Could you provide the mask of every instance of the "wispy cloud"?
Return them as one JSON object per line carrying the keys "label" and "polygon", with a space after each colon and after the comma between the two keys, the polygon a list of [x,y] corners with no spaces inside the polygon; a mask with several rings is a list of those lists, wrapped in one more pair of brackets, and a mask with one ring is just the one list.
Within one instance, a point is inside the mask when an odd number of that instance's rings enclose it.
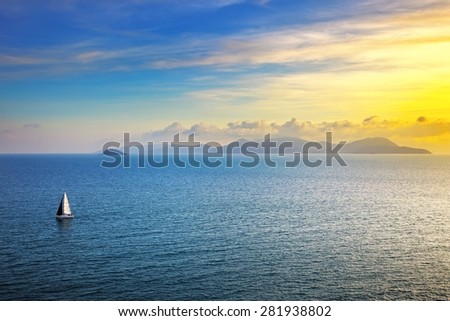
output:
{"label": "wispy cloud", "polygon": [[[445,8],[423,10],[419,12],[410,12],[371,17],[367,16],[347,18],[343,20],[285,27],[278,30],[258,32],[245,32],[241,34],[223,38],[215,44],[212,40],[208,51],[202,53],[201,57],[183,57],[179,59],[166,59],[154,62],[153,66],[157,68],[174,68],[199,66],[285,64],[314,63],[331,60],[342,63],[358,63],[362,69],[369,64],[389,67],[393,63],[399,63],[403,66],[412,67],[419,57],[414,51],[425,45],[442,44],[449,45],[450,41],[449,33],[450,29],[446,13],[450,8],[450,4]],[[437,65],[442,63],[442,59],[435,61],[425,57],[421,59]],[[403,62],[401,58],[409,58]]]}
{"label": "wispy cloud", "polygon": [[19,55],[10,55],[0,54],[0,65],[37,65],[52,62],[42,57],[25,56]]}
{"label": "wispy cloud", "polygon": [[[418,59],[431,65],[442,64],[444,57],[429,59],[420,51],[425,44],[446,49],[450,42],[450,26],[447,13],[450,8],[449,2],[434,1],[406,2],[369,1],[357,5],[360,15],[338,19],[327,22],[283,26],[267,31],[242,30],[235,34],[222,36],[203,34],[174,36],[172,40],[161,43],[160,39],[155,43],[135,46],[118,47],[103,40],[94,40],[81,46],[77,43],[42,49],[36,48],[21,51],[19,55],[9,48],[3,48],[0,65],[45,65],[56,70],[63,64],[74,66],[66,69],[76,72],[78,64],[97,63],[93,69],[107,71],[110,65],[126,61],[128,69],[155,68],[168,69],[190,67],[256,66],[269,64],[284,65],[297,65],[332,61],[344,65],[359,66],[359,68],[372,67],[388,68],[397,64],[410,68],[416,64]],[[172,1],[173,6],[210,7],[220,7],[242,2],[238,0],[218,1]],[[392,8],[381,12],[376,8]],[[105,64],[97,64],[100,60]]]}
{"label": "wispy cloud", "polygon": [[34,128],[34,129],[42,127],[41,126],[41,125],[37,123],[28,123],[30,124],[26,124],[22,127],[25,128]]}

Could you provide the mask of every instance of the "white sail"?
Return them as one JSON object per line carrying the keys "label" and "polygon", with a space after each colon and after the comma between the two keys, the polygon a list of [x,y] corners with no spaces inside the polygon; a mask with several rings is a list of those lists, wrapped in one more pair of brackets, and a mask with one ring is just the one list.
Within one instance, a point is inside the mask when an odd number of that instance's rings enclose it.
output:
{"label": "white sail", "polygon": [[64,193],[60,203],[58,210],[56,214],[56,218],[61,219],[70,219],[74,217],[71,211],[67,195],[64,191]]}
{"label": "white sail", "polygon": [[68,198],[65,192],[64,191],[63,204],[63,215],[71,215],[71,211],[69,203]]}

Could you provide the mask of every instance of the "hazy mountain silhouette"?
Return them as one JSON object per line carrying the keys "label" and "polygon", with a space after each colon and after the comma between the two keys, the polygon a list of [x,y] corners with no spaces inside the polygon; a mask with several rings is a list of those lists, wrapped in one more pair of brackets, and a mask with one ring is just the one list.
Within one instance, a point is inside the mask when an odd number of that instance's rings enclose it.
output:
{"label": "hazy mountain silhouette", "polygon": [[[425,149],[415,148],[398,145],[386,138],[379,137],[367,138],[347,143],[337,152],[345,154],[431,154],[431,152]],[[278,143],[276,148],[272,148],[271,151],[275,152],[282,143],[292,142],[293,147],[286,147],[284,150],[286,154],[298,153],[302,153],[304,145],[310,141],[294,137],[272,137],[270,141]],[[243,145],[250,142],[259,143],[259,147],[255,148],[247,144],[247,151],[253,153],[264,154],[264,149],[261,145],[263,138],[259,140],[250,140],[242,138],[227,144],[222,145],[224,154],[227,152],[227,148],[237,144],[242,148]],[[201,153],[205,145],[209,147],[209,152],[214,153],[219,145],[216,143],[207,143],[195,148],[196,152]],[[309,149],[309,153],[325,153],[326,142],[319,142],[323,147],[320,151],[313,147]],[[153,152],[156,154],[162,154],[161,144],[155,142]],[[109,149],[123,156],[125,150],[122,145],[119,149],[113,148]],[[180,153],[183,154],[187,153],[187,148],[180,148]],[[139,151],[133,147],[130,151],[131,154],[135,154]],[[233,148],[232,153],[239,154],[239,148]],[[169,145],[169,153],[172,154],[173,150]],[[148,146],[144,145],[145,154]]]}
{"label": "hazy mountain silhouette", "polygon": [[[275,137],[271,137],[271,141],[277,143],[276,148],[270,149],[273,151],[279,147],[281,143],[291,142],[293,147],[285,147],[285,154],[291,154],[295,152],[301,153],[303,148],[304,144],[308,142],[308,141],[298,138],[292,137],[283,137],[279,138]],[[248,146],[247,151],[260,154],[264,154],[264,149],[261,145],[263,139],[259,140],[250,140],[242,138],[223,146],[225,152],[228,146],[237,143],[241,144],[238,146],[243,146],[244,143],[255,142],[260,143],[258,148]],[[233,153],[239,152],[237,148],[233,150]]]}
{"label": "hazy mountain silhouette", "polygon": [[[431,154],[429,150],[396,145],[397,144],[386,138],[377,137],[375,138],[366,138],[345,144],[343,148],[339,150],[339,153],[356,154]],[[285,153],[292,153],[297,152],[302,153],[303,145],[309,141],[293,137],[285,137],[281,138],[271,138],[271,140],[277,142],[277,147],[283,142],[292,142],[294,147],[285,149]],[[324,148],[319,150],[312,148],[308,151],[311,153],[321,153],[325,152],[326,142],[320,142]],[[261,146],[257,148],[248,148],[249,151],[261,154],[265,152]],[[245,139],[240,139],[234,142],[239,142],[242,147],[243,143],[250,141]],[[227,145],[223,146],[225,150]]]}
{"label": "hazy mountain silhouette", "polygon": [[394,143],[388,139],[381,137],[376,137],[374,138],[367,138],[348,143],[341,149],[341,153],[366,154],[431,154],[431,152],[425,149],[413,148],[412,147],[400,146]]}

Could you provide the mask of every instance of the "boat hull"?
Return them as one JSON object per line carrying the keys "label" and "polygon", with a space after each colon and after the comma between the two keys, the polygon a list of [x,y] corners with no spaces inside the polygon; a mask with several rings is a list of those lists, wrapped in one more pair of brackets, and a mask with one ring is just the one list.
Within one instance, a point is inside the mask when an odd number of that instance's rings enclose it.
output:
{"label": "boat hull", "polygon": [[72,215],[60,215],[55,217],[58,219],[71,219],[75,217]]}

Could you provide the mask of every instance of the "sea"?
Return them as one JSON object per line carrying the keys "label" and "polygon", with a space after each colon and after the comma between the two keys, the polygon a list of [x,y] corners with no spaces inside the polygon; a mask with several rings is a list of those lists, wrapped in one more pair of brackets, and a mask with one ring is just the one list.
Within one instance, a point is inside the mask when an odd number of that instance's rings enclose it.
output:
{"label": "sea", "polygon": [[[450,155],[343,155],[348,166],[292,167],[279,166],[272,168],[262,164],[256,167],[178,168],[172,164],[166,168],[138,168],[136,161],[130,168],[101,168],[102,155],[0,155],[0,300],[450,300]],[[67,193],[75,219],[58,221],[55,217],[63,192]]]}

